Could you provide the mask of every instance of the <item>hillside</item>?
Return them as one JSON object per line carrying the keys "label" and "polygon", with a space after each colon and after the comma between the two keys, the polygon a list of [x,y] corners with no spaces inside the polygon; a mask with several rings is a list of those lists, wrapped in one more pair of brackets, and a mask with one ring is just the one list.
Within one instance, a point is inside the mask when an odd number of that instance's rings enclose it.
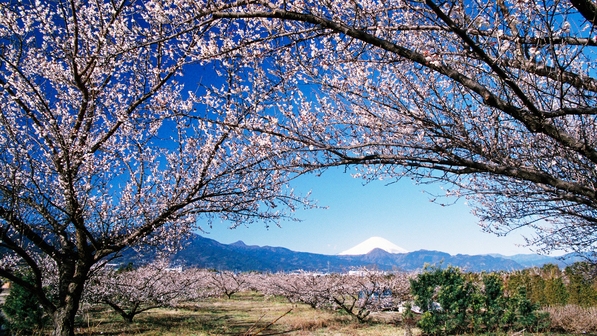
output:
{"label": "hillside", "polygon": [[[260,246],[247,245],[241,241],[230,244],[223,244],[211,239],[195,235],[185,243],[185,248],[170,257],[173,264],[189,267],[208,268],[222,270],[272,272],[286,272],[300,270],[322,272],[344,272],[362,267],[375,268],[381,270],[397,270],[410,271],[419,270],[428,265],[456,266],[468,271],[478,272],[483,271],[508,271],[527,268],[552,263],[562,268],[580,259],[567,256],[564,260],[553,257],[530,254],[526,255],[504,256],[496,254],[490,255],[465,255],[461,254],[453,255],[441,251],[421,250],[405,253],[390,253],[379,248],[362,255],[327,255],[293,251],[282,247]],[[155,250],[145,250],[141,255],[129,250],[120,258],[114,261],[122,264],[130,262],[139,264],[151,261],[152,257],[157,254]]]}
{"label": "hillside", "polygon": [[[256,246],[247,245],[241,241],[230,244],[223,244],[211,239],[195,235],[185,244],[185,248],[171,257],[172,263],[186,267],[208,268],[222,270],[272,272],[304,270],[322,272],[344,272],[362,267],[375,268],[381,270],[401,270],[406,271],[421,270],[426,264],[449,266],[457,266],[469,271],[491,271],[521,269],[525,267],[515,261],[502,257],[486,255],[451,255],[447,253],[436,251],[421,250],[407,253],[389,253],[380,249],[375,249],[365,255],[327,255],[293,251],[282,247]],[[149,261],[151,252],[144,253],[142,259],[130,251],[119,261],[137,263]]]}

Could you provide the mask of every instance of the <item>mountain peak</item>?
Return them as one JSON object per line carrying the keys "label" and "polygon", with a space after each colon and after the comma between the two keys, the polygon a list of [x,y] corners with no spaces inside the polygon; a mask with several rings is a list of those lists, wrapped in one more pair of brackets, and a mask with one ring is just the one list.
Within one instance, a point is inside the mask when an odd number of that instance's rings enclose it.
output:
{"label": "mountain peak", "polygon": [[362,255],[367,254],[375,249],[380,249],[392,254],[403,253],[408,253],[408,251],[403,248],[398,246],[383,238],[379,237],[371,237],[363,242],[343,252],[339,253],[339,255]]}

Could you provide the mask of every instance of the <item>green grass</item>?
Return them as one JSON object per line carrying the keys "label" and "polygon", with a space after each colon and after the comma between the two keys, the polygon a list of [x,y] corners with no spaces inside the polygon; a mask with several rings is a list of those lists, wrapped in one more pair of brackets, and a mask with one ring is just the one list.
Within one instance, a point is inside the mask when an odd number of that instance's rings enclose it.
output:
{"label": "green grass", "polygon": [[[116,314],[105,308],[97,308],[81,314],[77,324],[77,335],[140,335],[145,336],[156,335],[176,336],[197,335],[362,335],[367,336],[404,335],[404,331],[397,323],[399,314],[392,312],[373,314],[370,323],[358,323],[348,316],[329,311],[315,310],[306,305],[289,303],[282,298],[268,298],[255,293],[239,293],[228,299],[213,299],[185,304],[176,309],[154,309],[140,314],[134,318],[133,323],[127,324]],[[415,335],[419,334],[415,329]]]}

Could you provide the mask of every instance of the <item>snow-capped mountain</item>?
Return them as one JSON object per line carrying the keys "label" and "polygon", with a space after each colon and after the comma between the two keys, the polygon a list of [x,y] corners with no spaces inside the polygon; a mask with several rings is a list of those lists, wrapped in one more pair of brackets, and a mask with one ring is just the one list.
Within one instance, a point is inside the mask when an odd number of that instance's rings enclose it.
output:
{"label": "snow-capped mountain", "polygon": [[380,249],[392,254],[403,253],[408,253],[408,251],[403,248],[398,246],[383,238],[379,237],[372,237],[359,244],[343,252],[339,253],[339,255],[363,255],[368,253],[375,249]]}

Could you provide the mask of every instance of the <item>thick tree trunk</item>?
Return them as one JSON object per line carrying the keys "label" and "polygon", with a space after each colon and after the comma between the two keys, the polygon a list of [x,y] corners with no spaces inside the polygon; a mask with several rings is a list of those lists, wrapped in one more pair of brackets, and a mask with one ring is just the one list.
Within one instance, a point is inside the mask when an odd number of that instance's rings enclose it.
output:
{"label": "thick tree trunk", "polygon": [[[84,264],[77,267],[70,265],[70,269],[75,269],[74,273],[69,272],[69,267],[64,267],[61,271],[60,277],[59,302],[53,314],[54,329],[53,336],[74,336],[74,327],[75,317],[80,305],[80,302],[84,288],[85,282],[90,267]],[[74,276],[68,276],[72,274]]]}
{"label": "thick tree trunk", "polygon": [[133,317],[134,319],[135,314],[132,313],[130,314],[121,315],[126,323],[129,324],[131,324],[133,321]]}
{"label": "thick tree trunk", "polygon": [[62,307],[58,307],[53,316],[54,322],[54,327],[53,336],[74,336],[74,321],[77,309],[72,304],[68,304]]}

